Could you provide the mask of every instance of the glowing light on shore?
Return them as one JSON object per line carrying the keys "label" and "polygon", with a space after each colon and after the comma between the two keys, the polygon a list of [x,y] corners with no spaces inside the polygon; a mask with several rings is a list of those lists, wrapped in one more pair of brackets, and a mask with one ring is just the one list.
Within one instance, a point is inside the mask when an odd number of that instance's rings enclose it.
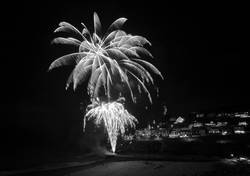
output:
{"label": "glowing light on shore", "polygon": [[95,124],[98,125],[104,124],[105,128],[107,131],[113,154],[115,152],[116,148],[116,146],[117,138],[119,134],[123,135],[128,127],[134,128],[135,127],[135,123],[138,122],[136,118],[132,115],[124,108],[123,104],[115,101],[113,102],[106,102],[91,104],[90,106],[90,110],[88,110],[84,118],[84,119],[89,120],[94,119]]}

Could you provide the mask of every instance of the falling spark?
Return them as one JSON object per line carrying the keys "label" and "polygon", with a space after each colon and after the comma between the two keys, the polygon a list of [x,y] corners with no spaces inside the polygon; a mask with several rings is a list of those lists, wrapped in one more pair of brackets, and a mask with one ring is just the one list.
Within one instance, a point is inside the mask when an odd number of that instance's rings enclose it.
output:
{"label": "falling spark", "polygon": [[103,123],[107,131],[112,150],[114,154],[116,149],[117,138],[119,134],[123,135],[125,132],[127,127],[131,127],[133,128],[135,127],[135,123],[138,122],[136,118],[132,115],[124,108],[123,104],[115,101],[113,102],[108,102],[94,103],[89,106],[91,110],[88,110],[84,118],[84,119],[89,120],[94,119],[94,121],[97,126]]}

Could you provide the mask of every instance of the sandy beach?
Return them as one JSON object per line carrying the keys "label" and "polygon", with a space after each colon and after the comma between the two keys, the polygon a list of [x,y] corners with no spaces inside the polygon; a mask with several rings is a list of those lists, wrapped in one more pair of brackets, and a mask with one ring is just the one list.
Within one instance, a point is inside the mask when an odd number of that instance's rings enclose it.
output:
{"label": "sandy beach", "polygon": [[173,176],[194,175],[198,175],[202,173],[207,172],[212,170],[215,163],[213,162],[207,162],[203,163],[199,162],[184,162],[152,161],[123,161],[121,162],[115,162],[105,163],[101,165],[95,166],[97,167],[88,168],[83,170],[70,173],[70,176],[81,176],[85,175],[94,176],[129,176],[133,175],[140,176],[162,176],[169,175]]}

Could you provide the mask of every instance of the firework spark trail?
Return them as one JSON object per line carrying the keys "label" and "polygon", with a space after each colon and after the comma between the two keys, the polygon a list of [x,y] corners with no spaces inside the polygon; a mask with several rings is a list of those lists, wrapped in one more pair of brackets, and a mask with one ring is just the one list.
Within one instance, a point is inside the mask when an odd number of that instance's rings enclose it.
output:
{"label": "firework spark trail", "polygon": [[128,112],[121,103],[117,102],[109,102],[107,103],[101,103],[96,106],[97,107],[92,107],[86,114],[84,118],[88,120],[94,119],[96,125],[100,125],[103,122],[106,129],[108,133],[109,140],[111,145],[112,151],[114,153],[116,149],[117,136],[120,134],[123,135],[125,132],[127,127],[135,128],[135,123],[138,122],[137,119]]}
{"label": "firework spark trail", "polygon": [[[158,75],[163,79],[163,77],[161,73],[154,65],[147,61],[147,59],[153,59],[152,54],[143,46],[147,45],[151,46],[151,43],[143,36],[127,34],[122,28],[123,24],[127,21],[127,18],[119,18],[111,24],[106,33],[101,33],[101,23],[96,11],[93,16],[94,22],[94,28],[93,32],[89,31],[86,25],[82,22],[83,30],[79,30],[68,22],[60,22],[58,28],[53,32],[57,33],[61,32],[74,34],[72,37],[56,37],[51,43],[58,44],[67,44],[78,48],[78,52],[67,54],[58,58],[50,64],[49,71],[58,67],[70,65],[75,65],[74,69],[71,73],[66,84],[66,90],[72,84],[75,91],[81,83],[88,80],[87,92],[92,103],[87,111],[87,115],[83,118],[83,128],[85,130],[86,120],[93,119],[97,125],[104,124],[107,131],[112,148],[113,153],[116,147],[117,135],[125,133],[125,128],[129,126],[134,127],[137,119],[126,111],[123,105],[119,101],[109,102],[95,102],[95,99],[104,96],[103,93],[107,99],[114,98],[112,95],[111,86],[115,85],[116,79],[112,78],[121,78],[116,81],[123,83],[121,85],[129,91],[130,97],[135,104],[136,102],[136,98],[133,93],[132,89],[133,87],[131,83],[137,83],[137,88],[140,94],[145,91],[151,104],[152,102],[152,98],[145,84],[149,84],[154,85],[153,76],[152,78],[151,73]],[[119,94],[122,94],[124,90],[119,90]],[[159,93],[157,89],[157,95]]]}

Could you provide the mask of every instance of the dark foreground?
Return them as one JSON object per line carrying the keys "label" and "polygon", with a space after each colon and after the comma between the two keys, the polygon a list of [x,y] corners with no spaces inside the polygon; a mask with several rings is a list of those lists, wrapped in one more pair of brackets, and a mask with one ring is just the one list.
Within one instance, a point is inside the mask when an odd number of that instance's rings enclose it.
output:
{"label": "dark foreground", "polygon": [[128,175],[145,176],[163,176],[167,175],[174,176],[182,176],[186,175],[195,176],[219,176],[223,175],[232,176],[238,175],[242,176],[246,176],[250,174],[249,167],[245,166],[230,166],[230,167],[218,162],[187,162],[155,161],[122,161],[120,162],[109,162],[98,165],[94,167],[82,169],[61,173],[59,174],[63,175],[80,176],[84,175],[101,176],[108,175],[112,176],[113,175],[124,176]]}
{"label": "dark foreground", "polygon": [[182,176],[187,175],[199,175],[204,176],[213,175],[243,175],[241,176],[250,175],[249,144],[248,136],[234,137],[222,137],[187,139],[169,139],[162,141],[149,141],[121,142],[117,149],[118,154],[114,155],[97,153],[67,153],[63,153],[56,155],[52,153],[37,155],[40,153],[35,151],[33,157],[30,158],[23,153],[23,158],[6,158],[6,162],[1,158],[2,162],[1,166],[0,175],[36,175],[40,176],[45,175],[56,175],[60,176],[73,175],[101,175],[137,175],[137,176],[141,175],[145,176],[150,175],[178,175]]}
{"label": "dark foreground", "polygon": [[237,175],[242,176],[246,176],[250,174],[250,161],[246,162],[247,161],[236,162],[233,160],[213,158],[207,158],[199,156],[188,156],[176,157],[173,155],[168,157],[164,156],[152,154],[153,155],[110,155],[99,157],[89,161],[85,160],[77,162],[73,162],[63,163],[56,165],[46,166],[34,169],[22,170],[24,171],[3,172],[0,174],[7,175],[14,175],[41,176],[82,176],[86,175],[91,176],[113,176],[111,175],[118,176],[134,175],[139,176],[161,176],[165,175],[176,176],[182,176],[186,175],[195,176],[217,176],[226,174],[228,176],[233,176]]}

